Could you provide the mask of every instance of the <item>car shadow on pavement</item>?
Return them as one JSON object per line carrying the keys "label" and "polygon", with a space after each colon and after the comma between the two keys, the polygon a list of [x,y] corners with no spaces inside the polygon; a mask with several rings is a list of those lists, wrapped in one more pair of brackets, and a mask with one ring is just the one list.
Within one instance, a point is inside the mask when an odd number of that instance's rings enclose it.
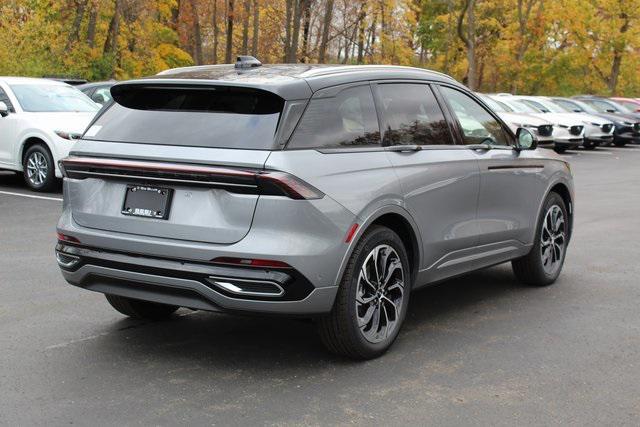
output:
{"label": "car shadow on pavement", "polygon": [[[100,339],[103,352],[128,354],[135,358],[151,357],[169,364],[183,363],[185,358],[199,365],[225,366],[230,364],[239,365],[250,371],[266,368],[272,370],[282,366],[312,366],[317,363],[350,364],[354,362],[329,354],[323,347],[312,320],[271,317],[252,317],[203,312],[192,312],[182,308],[171,320],[154,323],[125,319],[115,323],[111,331]],[[442,336],[443,330],[438,330],[438,325],[446,324],[450,319],[471,318],[487,311],[487,306],[513,293],[526,292],[527,288],[519,285],[508,266],[500,266],[467,275],[413,292],[406,321],[399,338],[389,353],[408,351],[424,346],[426,340],[430,346],[437,345],[432,335]]]}
{"label": "car shadow on pavement", "polygon": [[[30,193],[32,192],[27,186],[21,173],[16,173],[9,171],[0,171],[0,190],[11,191],[18,190],[19,192]],[[60,179],[56,181],[56,185],[53,191],[40,193],[33,192],[33,194],[62,194],[62,180]]]}

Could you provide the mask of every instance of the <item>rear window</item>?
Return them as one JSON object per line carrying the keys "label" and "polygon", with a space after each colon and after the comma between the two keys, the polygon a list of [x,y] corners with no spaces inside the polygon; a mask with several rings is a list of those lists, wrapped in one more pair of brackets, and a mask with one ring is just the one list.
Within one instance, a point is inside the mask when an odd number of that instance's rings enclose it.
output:
{"label": "rear window", "polygon": [[253,89],[218,86],[202,87],[189,87],[152,85],[136,86],[113,86],[112,91],[114,102],[85,133],[85,139],[115,142],[125,142],[151,144],[243,149],[274,149],[274,138],[284,103],[283,99],[269,92]]}

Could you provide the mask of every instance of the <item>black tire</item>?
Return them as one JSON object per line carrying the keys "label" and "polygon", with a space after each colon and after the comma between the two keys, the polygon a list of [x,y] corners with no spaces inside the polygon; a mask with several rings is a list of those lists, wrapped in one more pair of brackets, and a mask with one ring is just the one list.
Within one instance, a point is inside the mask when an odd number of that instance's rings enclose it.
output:
{"label": "black tire", "polygon": [[[555,192],[551,192],[546,199],[536,227],[536,234],[534,244],[530,252],[526,256],[512,261],[512,269],[518,280],[527,285],[532,286],[547,286],[553,284],[559,275],[562,269],[569,241],[569,218],[565,204],[561,196]],[[543,258],[541,249],[542,245],[542,233],[544,222],[549,211],[553,206],[558,206],[562,212],[564,220],[563,228],[564,234],[563,249],[559,258],[558,266],[552,271],[546,271],[543,265]]]}
{"label": "black tire", "polygon": [[139,300],[115,295],[105,294],[106,299],[115,310],[127,316],[138,319],[151,320],[161,320],[169,317],[180,307]]}
{"label": "black tire", "polygon": [[626,142],[624,141],[614,141],[614,145],[617,147],[622,147],[626,146]]}
{"label": "black tire", "polygon": [[594,150],[596,147],[595,143],[591,142],[587,143],[586,141],[583,145],[583,148],[587,150]]}
{"label": "black tire", "polygon": [[[325,346],[333,353],[355,359],[371,359],[379,356],[389,349],[397,337],[405,318],[411,289],[411,273],[406,250],[402,241],[396,233],[387,227],[379,226],[374,226],[365,233],[357,244],[350,258],[339,287],[338,293],[332,311],[326,316],[318,320],[318,328],[321,339]],[[358,290],[358,282],[361,269],[371,252],[381,245],[388,245],[395,251],[403,269],[402,274],[404,284],[398,317],[393,328],[387,337],[378,342],[370,342],[358,326],[358,318],[356,304],[356,297]],[[385,323],[389,324],[389,314],[385,315]],[[376,303],[368,303],[372,306]]]}
{"label": "black tire", "polygon": [[[55,174],[55,166],[53,158],[48,148],[43,144],[35,144],[28,148],[23,157],[23,175],[26,185],[32,190],[40,192],[50,191],[53,190],[56,183]],[[43,170],[44,178],[29,178],[30,168],[29,164],[31,160],[35,161],[36,158],[42,161],[45,169],[41,169],[40,165],[38,170]]]}
{"label": "black tire", "polygon": [[555,147],[554,150],[556,153],[561,154],[566,152],[567,148],[565,147]]}

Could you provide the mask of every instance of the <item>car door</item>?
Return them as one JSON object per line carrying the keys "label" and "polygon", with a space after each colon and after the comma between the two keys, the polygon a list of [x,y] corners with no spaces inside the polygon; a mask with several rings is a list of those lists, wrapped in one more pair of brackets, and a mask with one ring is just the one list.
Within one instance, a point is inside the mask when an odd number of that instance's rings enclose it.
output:
{"label": "car door", "polygon": [[0,163],[7,165],[15,165],[15,160],[13,157],[14,148],[16,143],[17,123],[16,124],[17,119],[13,105],[4,89],[0,86],[0,100],[6,104],[10,113],[7,117],[0,117]]}
{"label": "car door", "polygon": [[518,151],[513,148],[514,137],[504,124],[477,99],[457,88],[441,85],[439,91],[458,124],[457,132],[458,136],[478,161],[481,173],[481,180],[478,204],[478,225],[480,229],[478,245],[487,245],[487,253],[492,253],[499,258],[521,248],[523,244],[529,244],[536,224],[537,210],[546,189],[546,179],[544,175],[544,163],[535,151]]}
{"label": "car door", "polygon": [[458,273],[460,265],[454,261],[464,255],[464,251],[476,245],[479,231],[476,222],[477,199],[479,190],[479,170],[476,156],[462,146],[455,144],[449,125],[429,84],[411,82],[378,82],[373,85],[384,146],[401,184],[407,209],[417,223],[421,234],[424,254],[421,268],[428,271],[426,281],[431,281]]}

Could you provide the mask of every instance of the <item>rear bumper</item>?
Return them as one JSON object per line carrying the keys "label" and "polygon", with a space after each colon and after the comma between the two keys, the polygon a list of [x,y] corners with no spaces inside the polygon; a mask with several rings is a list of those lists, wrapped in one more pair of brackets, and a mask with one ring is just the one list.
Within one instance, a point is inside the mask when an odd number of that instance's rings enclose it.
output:
{"label": "rear bumper", "polygon": [[[56,247],[56,252],[64,262],[60,265],[63,276],[72,285],[98,292],[202,310],[247,313],[298,315],[316,315],[330,312],[338,287],[315,287],[295,269],[259,269],[248,267],[235,267],[141,256],[59,243]],[[229,291],[220,285],[227,283],[238,284],[249,283],[253,285],[251,294],[240,294]],[[283,290],[279,296],[272,292],[274,288]],[[261,290],[261,284],[267,287]]]}

